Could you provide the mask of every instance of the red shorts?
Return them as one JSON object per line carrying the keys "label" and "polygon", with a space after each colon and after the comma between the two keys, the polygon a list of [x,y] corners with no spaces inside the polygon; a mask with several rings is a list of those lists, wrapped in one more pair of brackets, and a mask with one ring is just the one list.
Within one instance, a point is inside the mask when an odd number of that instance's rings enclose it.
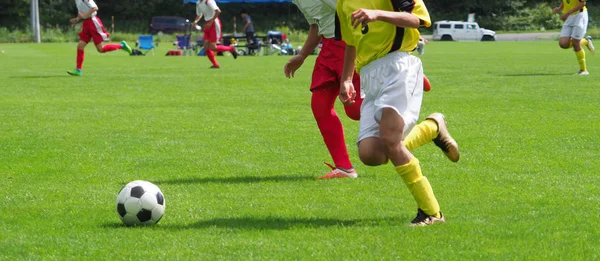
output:
{"label": "red shorts", "polygon": [[101,43],[109,37],[110,35],[105,29],[100,19],[95,16],[84,20],[81,31],[77,34],[80,36],[80,41],[85,41],[83,42],[89,43],[93,39],[94,44],[97,45]]}
{"label": "red shorts", "polygon": [[209,27],[208,28],[206,22],[204,28],[203,26],[204,37],[203,35],[203,40],[211,42],[216,42],[222,39],[222,35],[221,24],[219,17],[215,19],[213,25]]}
{"label": "red shorts", "polygon": [[[312,80],[310,88],[312,90],[318,88],[334,88],[339,89],[340,85],[340,79],[342,75],[345,48],[346,44],[342,41],[337,41],[333,38],[322,38],[322,48],[316,60],[312,76]],[[357,97],[360,97],[360,76],[354,71],[353,83],[357,93]]]}

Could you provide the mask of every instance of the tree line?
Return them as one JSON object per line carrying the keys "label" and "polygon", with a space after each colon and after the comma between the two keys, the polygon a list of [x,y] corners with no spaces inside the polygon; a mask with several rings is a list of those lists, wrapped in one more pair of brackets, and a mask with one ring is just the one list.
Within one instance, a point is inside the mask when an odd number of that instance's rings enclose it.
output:
{"label": "tree line", "polygon": [[[476,21],[483,27],[494,30],[539,30],[560,28],[561,22],[558,16],[552,13],[552,9],[560,4],[560,0],[550,1],[532,0],[424,0],[433,21],[442,20],[466,20],[469,13],[474,13]],[[99,10],[99,16],[108,29],[114,17],[116,30],[135,33],[146,33],[152,16],[180,16],[192,20],[195,16],[195,5],[175,0],[130,0],[126,1],[108,0],[96,0]],[[257,31],[267,31],[281,26],[296,30],[307,30],[308,26],[302,15],[292,3],[279,3],[277,4],[220,4],[224,31],[233,31],[233,16],[237,17],[237,27],[243,25],[238,12],[245,8],[252,17]],[[39,0],[39,7],[40,23],[42,27],[48,27],[69,28],[69,18],[75,17],[77,10],[73,0]],[[10,30],[27,30],[30,26],[30,0],[0,0],[0,28],[4,27]],[[590,15],[590,23],[595,26],[594,16],[600,12],[588,3],[588,7]]]}

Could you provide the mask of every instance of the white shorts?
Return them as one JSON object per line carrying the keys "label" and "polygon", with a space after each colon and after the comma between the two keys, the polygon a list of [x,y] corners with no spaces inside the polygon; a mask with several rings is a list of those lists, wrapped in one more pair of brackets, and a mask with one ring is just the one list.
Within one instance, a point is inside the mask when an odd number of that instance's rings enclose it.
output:
{"label": "white shorts", "polygon": [[379,137],[379,122],[381,119],[383,108],[391,108],[397,111],[403,119],[405,123],[403,134],[404,138],[415,125],[419,116],[423,95],[423,72],[421,60],[417,57],[404,52],[393,52],[366,65],[360,70],[361,84],[361,94],[364,98],[361,108],[360,128],[357,142],[369,137]]}
{"label": "white shorts", "polygon": [[587,10],[574,14],[570,15],[564,23],[560,33],[560,37],[569,37],[573,39],[577,39],[579,40],[584,38],[587,30],[588,22],[588,14]]}

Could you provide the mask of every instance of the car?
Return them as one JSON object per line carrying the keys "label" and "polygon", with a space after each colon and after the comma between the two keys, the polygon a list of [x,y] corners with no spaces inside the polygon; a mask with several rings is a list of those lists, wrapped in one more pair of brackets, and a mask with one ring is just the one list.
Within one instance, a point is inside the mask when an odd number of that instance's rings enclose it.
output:
{"label": "car", "polygon": [[494,31],[482,28],[479,27],[478,23],[474,22],[452,21],[443,20],[445,21],[436,21],[433,26],[433,33],[432,38],[433,40],[450,41],[496,41],[496,34]]}
{"label": "car", "polygon": [[151,22],[149,26],[149,30],[151,34],[155,34],[160,32],[164,33],[168,33],[185,32],[187,27],[189,23],[188,21],[187,23],[185,18],[173,16],[156,16],[151,18]]}

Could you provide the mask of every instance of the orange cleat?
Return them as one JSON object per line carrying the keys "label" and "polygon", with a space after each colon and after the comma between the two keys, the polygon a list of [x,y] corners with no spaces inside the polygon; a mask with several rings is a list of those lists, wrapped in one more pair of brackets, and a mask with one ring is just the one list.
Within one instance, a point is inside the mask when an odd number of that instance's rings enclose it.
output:
{"label": "orange cleat", "polygon": [[328,179],[347,178],[357,178],[357,174],[354,168],[347,170],[339,168],[337,168],[326,162],[323,163],[325,164],[332,169],[332,171],[325,175],[317,178],[318,179]]}

